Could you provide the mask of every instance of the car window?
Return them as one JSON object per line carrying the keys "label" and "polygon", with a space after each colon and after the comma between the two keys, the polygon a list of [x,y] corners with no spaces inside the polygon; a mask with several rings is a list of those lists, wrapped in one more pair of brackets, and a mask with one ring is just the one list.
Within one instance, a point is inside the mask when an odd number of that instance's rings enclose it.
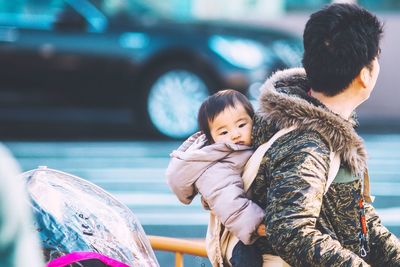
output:
{"label": "car window", "polygon": [[14,1],[6,0],[0,0],[0,24],[3,26],[11,26],[29,28],[33,28],[50,29],[57,15],[63,8],[65,4],[63,0],[12,0]]}

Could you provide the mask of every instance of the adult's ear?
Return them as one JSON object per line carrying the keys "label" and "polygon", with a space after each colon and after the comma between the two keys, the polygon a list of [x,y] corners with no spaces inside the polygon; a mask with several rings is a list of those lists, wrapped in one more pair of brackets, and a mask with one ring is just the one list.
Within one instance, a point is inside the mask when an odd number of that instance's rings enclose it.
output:
{"label": "adult's ear", "polygon": [[370,83],[372,77],[371,76],[370,69],[366,66],[362,68],[357,78],[358,81],[362,88],[368,88],[368,86]]}

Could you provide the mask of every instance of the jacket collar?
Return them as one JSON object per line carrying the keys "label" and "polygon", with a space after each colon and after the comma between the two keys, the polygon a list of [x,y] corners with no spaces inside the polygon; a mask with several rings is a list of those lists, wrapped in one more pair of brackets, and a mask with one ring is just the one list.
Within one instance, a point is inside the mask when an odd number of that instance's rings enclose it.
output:
{"label": "jacket collar", "polygon": [[357,177],[361,177],[366,169],[366,160],[367,156],[363,141],[357,134],[354,129],[356,123],[353,118],[348,121],[327,109],[323,104],[316,99],[308,95],[309,85],[304,68],[294,68],[274,73],[261,87],[260,104],[260,109],[258,114],[262,119],[267,120],[278,129],[286,128],[294,125],[299,129],[317,131],[330,145],[332,150],[341,155],[341,160],[346,163]]}

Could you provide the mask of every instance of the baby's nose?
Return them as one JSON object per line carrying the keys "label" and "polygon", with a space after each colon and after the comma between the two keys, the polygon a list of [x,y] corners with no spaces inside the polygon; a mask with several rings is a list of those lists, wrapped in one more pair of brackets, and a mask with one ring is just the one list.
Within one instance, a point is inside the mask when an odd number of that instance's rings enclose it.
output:
{"label": "baby's nose", "polygon": [[237,131],[233,131],[232,134],[232,139],[236,139],[240,137],[240,132],[236,130]]}

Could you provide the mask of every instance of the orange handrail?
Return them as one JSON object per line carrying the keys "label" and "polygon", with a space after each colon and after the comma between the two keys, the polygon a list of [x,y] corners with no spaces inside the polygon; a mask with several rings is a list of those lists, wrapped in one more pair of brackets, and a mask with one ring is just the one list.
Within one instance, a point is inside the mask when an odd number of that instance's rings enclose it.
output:
{"label": "orange handrail", "polygon": [[203,257],[207,257],[205,245],[205,239],[197,240],[192,240],[175,238],[158,236],[148,236],[152,247],[155,250],[160,250],[164,251],[175,252],[175,267],[183,267],[183,254],[188,254]]}

